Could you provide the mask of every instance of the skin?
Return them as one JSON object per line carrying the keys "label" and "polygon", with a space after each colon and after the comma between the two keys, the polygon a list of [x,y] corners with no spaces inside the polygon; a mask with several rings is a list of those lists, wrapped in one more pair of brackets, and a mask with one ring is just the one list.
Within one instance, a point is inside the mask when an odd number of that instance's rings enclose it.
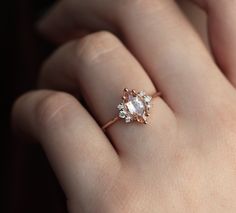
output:
{"label": "skin", "polygon": [[[40,90],[27,93],[17,100],[13,109],[13,122],[14,128],[24,134],[35,138],[41,143],[59,179],[68,199],[68,208],[71,213],[83,212],[88,213],[127,213],[131,212],[140,213],[206,213],[234,213],[236,209],[236,94],[236,27],[234,23],[236,15],[236,1],[195,0],[194,3],[205,10],[208,15],[208,30],[212,55],[202,40],[174,1],[168,0],[117,0],[61,0],[39,24],[39,30],[53,41],[62,45],[44,64],[39,80]],[[154,99],[148,125],[117,123],[108,129],[105,134],[99,127],[117,114],[116,108],[125,87],[132,89],[143,90],[150,94],[160,90],[162,97]],[[85,99],[87,108],[79,103],[80,96]]]}

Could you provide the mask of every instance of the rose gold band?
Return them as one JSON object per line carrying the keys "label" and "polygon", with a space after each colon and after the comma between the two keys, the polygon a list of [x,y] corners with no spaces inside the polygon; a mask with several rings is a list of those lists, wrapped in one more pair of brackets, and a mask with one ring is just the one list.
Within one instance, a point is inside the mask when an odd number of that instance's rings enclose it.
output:
{"label": "rose gold band", "polygon": [[[102,126],[102,130],[105,131],[106,131],[106,129],[115,123],[119,120],[121,119],[118,115],[112,119]],[[158,97],[162,94],[159,92],[154,93],[151,97],[154,98]]]}

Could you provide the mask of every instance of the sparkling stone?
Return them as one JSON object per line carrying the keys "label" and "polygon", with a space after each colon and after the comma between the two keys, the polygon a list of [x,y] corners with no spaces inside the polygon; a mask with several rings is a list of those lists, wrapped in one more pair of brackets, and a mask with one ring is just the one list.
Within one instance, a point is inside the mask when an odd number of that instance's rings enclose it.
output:
{"label": "sparkling stone", "polygon": [[152,98],[151,96],[145,96],[144,99],[145,102],[147,103],[151,102]]}
{"label": "sparkling stone", "polygon": [[145,92],[144,91],[141,91],[138,93],[140,96],[144,96],[145,94]]}
{"label": "sparkling stone", "polygon": [[116,107],[120,110],[124,109],[124,107],[123,103],[120,104]]}
{"label": "sparkling stone", "polygon": [[119,112],[119,117],[121,118],[125,118],[127,114],[126,112],[122,110],[122,111]]}
{"label": "sparkling stone", "polygon": [[131,117],[129,116],[128,115],[125,119],[126,124],[127,123],[131,122]]}
{"label": "sparkling stone", "polygon": [[147,109],[149,110],[151,108],[151,104],[146,104]]}
{"label": "sparkling stone", "polygon": [[145,106],[145,105],[141,98],[137,96],[135,97],[131,95],[129,95],[128,100],[126,104],[126,105],[128,109],[130,114],[133,115],[137,115],[142,116],[144,114]]}

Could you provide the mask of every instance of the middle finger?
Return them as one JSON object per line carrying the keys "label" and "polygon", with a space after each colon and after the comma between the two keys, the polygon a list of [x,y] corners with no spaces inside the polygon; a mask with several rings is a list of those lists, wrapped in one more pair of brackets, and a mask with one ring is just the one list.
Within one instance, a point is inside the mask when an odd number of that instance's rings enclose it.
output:
{"label": "middle finger", "polygon": [[[143,66],[162,93],[169,105],[178,113],[184,114],[196,112],[199,108],[208,107],[210,102],[209,98],[223,97],[226,92],[225,88],[233,90],[228,81],[223,76],[213,61],[210,55],[197,34],[193,29],[178,7],[175,1],[171,0],[132,0],[134,1],[121,0],[117,1],[103,0],[93,1],[90,0],[86,1],[65,1],[53,10],[55,15],[50,14],[44,21],[44,26],[51,30],[56,28],[51,23],[55,23],[56,17],[61,20],[63,15],[59,12],[65,8],[73,15],[73,22],[84,28],[95,30],[101,30],[108,27],[108,22],[114,32],[114,25],[122,36],[126,44]],[[67,19],[69,23],[71,17],[64,17],[64,26]],[[80,14],[84,14],[82,18]],[[66,3],[67,7],[64,7]]]}

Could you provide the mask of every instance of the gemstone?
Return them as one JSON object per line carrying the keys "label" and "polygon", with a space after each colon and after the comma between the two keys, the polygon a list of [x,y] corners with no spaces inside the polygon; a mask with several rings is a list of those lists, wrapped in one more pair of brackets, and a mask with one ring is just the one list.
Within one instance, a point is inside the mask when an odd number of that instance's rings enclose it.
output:
{"label": "gemstone", "polygon": [[131,122],[131,120],[132,120],[130,116],[127,116],[125,119],[126,124],[127,123]]}
{"label": "gemstone", "polygon": [[144,96],[144,101],[147,103],[151,102],[152,98],[151,96]]}
{"label": "gemstone", "polygon": [[140,96],[144,96],[145,94],[145,92],[144,91],[141,91],[138,93]]}
{"label": "gemstone", "polygon": [[149,104],[146,104],[146,106],[147,110],[150,110],[151,106],[150,102]]}
{"label": "gemstone", "polygon": [[124,107],[123,103],[120,104],[116,107],[120,110],[124,109]]}
{"label": "gemstone", "polygon": [[122,111],[119,112],[119,117],[121,118],[125,118],[127,114],[126,112],[122,110]]}
{"label": "gemstone", "polygon": [[126,123],[130,123],[131,122],[136,121],[140,123],[147,123],[147,117],[149,114],[149,112],[151,105],[152,96],[146,95],[146,93],[142,91],[137,93],[136,94],[135,90],[131,90],[125,89],[123,93],[122,100],[122,101],[117,107],[119,110],[119,117],[123,119]]}
{"label": "gemstone", "polygon": [[133,115],[137,115],[142,116],[144,113],[145,109],[145,105],[141,98],[137,96],[135,98],[133,95],[129,95],[128,98],[127,102],[125,103],[130,114]]}

